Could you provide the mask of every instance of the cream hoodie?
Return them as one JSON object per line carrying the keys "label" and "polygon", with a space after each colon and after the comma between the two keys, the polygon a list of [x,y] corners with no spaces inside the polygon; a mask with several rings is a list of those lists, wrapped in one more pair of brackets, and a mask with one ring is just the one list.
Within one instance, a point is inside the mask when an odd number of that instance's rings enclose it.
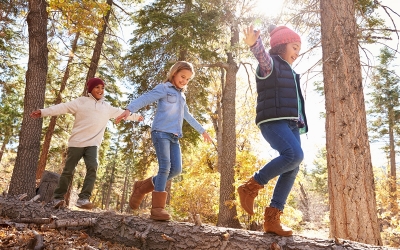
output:
{"label": "cream hoodie", "polygon": [[[75,120],[68,144],[69,147],[80,147],[97,146],[99,147],[102,141],[104,133],[107,123],[111,118],[115,118],[121,114],[124,110],[112,106],[103,99],[97,100],[90,94],[86,97],[80,97],[72,101],[55,105],[41,110],[41,116],[54,116],[69,113],[75,116]],[[135,113],[127,118],[127,120],[138,121],[140,115]]]}

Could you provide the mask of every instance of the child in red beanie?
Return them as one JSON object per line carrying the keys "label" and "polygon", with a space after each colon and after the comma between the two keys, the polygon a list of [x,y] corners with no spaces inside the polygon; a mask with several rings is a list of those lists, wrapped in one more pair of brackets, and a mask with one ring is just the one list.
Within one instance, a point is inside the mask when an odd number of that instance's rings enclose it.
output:
{"label": "child in red beanie", "polygon": [[[91,209],[94,205],[89,201],[95,182],[98,165],[97,154],[98,148],[101,144],[106,126],[109,119],[118,117],[124,110],[113,107],[105,101],[104,96],[105,83],[99,78],[92,78],[87,83],[88,96],[83,96],[69,102],[55,105],[51,107],[34,111],[29,115],[33,118],[38,118],[46,116],[55,116],[67,113],[74,115],[75,119],[68,145],[67,159],[57,187],[53,195],[54,199],[53,204],[56,209],[65,205],[64,197],[72,179],[75,168],[81,158],[84,159],[86,167],[86,174],[82,188],[76,206],[83,209]],[[142,121],[143,117],[138,114],[131,114],[127,119],[135,121]]]}
{"label": "child in red beanie", "polygon": [[271,50],[267,53],[260,38],[260,31],[254,31],[252,25],[244,30],[244,41],[250,48],[259,63],[256,73],[257,94],[256,123],[265,139],[273,148],[279,152],[279,156],[269,162],[257,172],[246,182],[238,187],[238,191],[241,205],[245,211],[251,215],[254,214],[253,208],[254,200],[260,190],[272,179],[279,176],[269,207],[265,207],[263,231],[283,236],[292,236],[292,230],[280,224],[280,216],[299,170],[299,166],[303,159],[303,152],[300,141],[300,134],[308,132],[303,96],[301,92],[299,75],[295,73],[292,67],[293,62],[298,58],[301,47],[301,40],[299,35],[287,27],[271,25],[269,29]]}

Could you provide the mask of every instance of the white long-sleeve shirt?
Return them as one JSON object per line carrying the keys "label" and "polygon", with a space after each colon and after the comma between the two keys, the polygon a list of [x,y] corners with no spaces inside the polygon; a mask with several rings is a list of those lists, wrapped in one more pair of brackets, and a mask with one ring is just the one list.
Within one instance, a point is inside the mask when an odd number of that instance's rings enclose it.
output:
{"label": "white long-sleeve shirt", "polygon": [[[124,110],[112,106],[103,98],[97,101],[90,93],[89,96],[78,98],[69,102],[58,104],[41,110],[41,116],[54,116],[69,113],[75,116],[75,120],[68,144],[69,147],[77,147],[100,146],[108,120],[112,118],[115,118],[121,114]],[[128,117],[127,120],[138,121],[140,115],[135,113]]]}

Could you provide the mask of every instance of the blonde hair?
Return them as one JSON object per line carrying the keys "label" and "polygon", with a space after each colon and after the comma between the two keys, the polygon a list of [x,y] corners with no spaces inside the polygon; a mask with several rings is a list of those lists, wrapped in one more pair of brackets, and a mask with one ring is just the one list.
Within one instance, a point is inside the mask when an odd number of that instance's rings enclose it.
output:
{"label": "blonde hair", "polygon": [[184,61],[178,61],[171,67],[164,82],[168,82],[168,81],[172,83],[172,79],[175,74],[182,70],[187,70],[191,71],[192,75],[191,79],[192,78],[193,78],[195,74],[193,66],[191,63]]}

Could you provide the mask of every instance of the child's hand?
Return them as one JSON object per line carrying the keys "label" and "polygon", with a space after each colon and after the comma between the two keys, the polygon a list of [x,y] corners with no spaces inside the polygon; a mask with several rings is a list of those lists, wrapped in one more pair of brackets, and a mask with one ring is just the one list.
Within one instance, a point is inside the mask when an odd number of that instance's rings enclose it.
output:
{"label": "child's hand", "polygon": [[138,121],[143,121],[144,119],[144,117],[140,115],[140,118],[139,116]]}
{"label": "child's hand", "polygon": [[126,120],[126,118],[130,115],[130,111],[129,110],[125,110],[122,114],[117,117],[116,116],[115,123],[118,124],[122,119]]}
{"label": "child's hand", "polygon": [[245,43],[249,46],[253,46],[256,42],[260,34],[260,30],[256,31],[254,31],[252,24],[251,26],[244,29],[244,32],[245,38],[243,39]]}
{"label": "child's hand", "polygon": [[210,143],[212,142],[212,139],[207,132],[204,132],[202,135],[204,139],[205,142]]}
{"label": "child's hand", "polygon": [[35,118],[40,118],[41,116],[41,110],[40,109],[38,110],[33,111],[30,115],[30,117]]}

